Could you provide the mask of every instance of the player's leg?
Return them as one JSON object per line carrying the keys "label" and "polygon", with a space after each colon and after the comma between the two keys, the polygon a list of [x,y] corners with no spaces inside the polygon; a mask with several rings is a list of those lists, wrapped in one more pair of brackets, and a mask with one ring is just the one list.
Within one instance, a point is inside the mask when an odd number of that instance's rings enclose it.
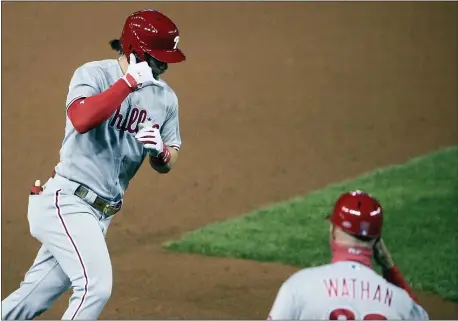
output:
{"label": "player's leg", "polygon": [[100,221],[96,217],[94,211],[90,206],[74,195],[63,194],[60,190],[54,191],[48,191],[36,197],[44,197],[49,198],[50,202],[37,202],[32,198],[29,203],[29,222],[32,235],[42,242],[50,251],[70,280],[73,291],[69,306],[62,319],[97,319],[111,294],[112,282],[112,270],[111,263]]}
{"label": "player's leg", "polygon": [[32,319],[49,309],[56,299],[70,287],[71,283],[67,275],[63,272],[58,263],[43,245],[38,252],[37,256],[32,266],[26,274],[18,289],[12,293],[2,301],[2,320],[18,320],[16,319],[28,320]]}

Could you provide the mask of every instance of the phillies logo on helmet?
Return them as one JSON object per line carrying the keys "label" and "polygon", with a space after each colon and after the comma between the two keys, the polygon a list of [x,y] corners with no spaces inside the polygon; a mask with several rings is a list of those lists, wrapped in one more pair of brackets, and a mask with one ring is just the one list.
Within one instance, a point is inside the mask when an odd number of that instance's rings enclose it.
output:
{"label": "phillies logo on helmet", "polygon": [[365,221],[362,221],[360,224],[360,235],[364,236],[368,235],[368,232],[370,227],[370,223]]}

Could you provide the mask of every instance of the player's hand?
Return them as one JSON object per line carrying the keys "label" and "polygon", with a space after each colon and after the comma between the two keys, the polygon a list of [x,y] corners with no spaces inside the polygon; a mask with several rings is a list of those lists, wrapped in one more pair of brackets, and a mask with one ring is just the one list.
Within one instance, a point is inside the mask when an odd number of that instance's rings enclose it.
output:
{"label": "player's hand", "polygon": [[140,123],[139,126],[139,130],[135,137],[138,141],[144,144],[144,146],[148,151],[151,156],[156,158],[160,156],[160,154],[168,152],[168,150],[163,141],[160,134],[159,129],[153,127],[151,123]]}
{"label": "player's hand", "polygon": [[151,69],[146,61],[141,62],[137,64],[135,55],[132,53],[130,56],[130,62],[126,74],[121,78],[134,90],[150,85],[157,84],[159,83],[154,77]]}
{"label": "player's hand", "polygon": [[389,251],[381,238],[374,244],[373,252],[375,261],[384,269],[387,270],[394,268],[395,264],[390,252]]}

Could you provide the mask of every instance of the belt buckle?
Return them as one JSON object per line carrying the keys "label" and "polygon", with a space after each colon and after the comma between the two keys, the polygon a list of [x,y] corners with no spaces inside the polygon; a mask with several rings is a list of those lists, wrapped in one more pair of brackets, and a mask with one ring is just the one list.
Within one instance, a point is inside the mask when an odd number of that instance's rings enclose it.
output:
{"label": "belt buckle", "polygon": [[103,209],[103,211],[102,211],[104,215],[108,216],[112,216],[114,213],[114,208],[112,207],[108,204],[106,204]]}
{"label": "belt buckle", "polygon": [[109,204],[106,204],[103,209],[102,211],[104,215],[108,216],[108,217],[113,215],[117,213],[120,209],[120,204],[116,206],[113,206]]}

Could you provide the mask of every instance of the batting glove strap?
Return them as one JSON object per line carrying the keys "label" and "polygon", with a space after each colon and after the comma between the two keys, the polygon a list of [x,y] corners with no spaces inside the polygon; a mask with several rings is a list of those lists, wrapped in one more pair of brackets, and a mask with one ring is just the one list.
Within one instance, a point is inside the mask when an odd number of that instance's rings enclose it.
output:
{"label": "batting glove strap", "polygon": [[171,154],[166,145],[164,145],[164,150],[156,157],[155,157],[150,154],[150,161],[152,165],[157,166],[164,166],[166,165],[170,162],[171,158]]}
{"label": "batting glove strap", "polygon": [[137,89],[138,85],[138,84],[134,77],[131,75],[127,73],[122,78],[132,90],[133,90]]}

